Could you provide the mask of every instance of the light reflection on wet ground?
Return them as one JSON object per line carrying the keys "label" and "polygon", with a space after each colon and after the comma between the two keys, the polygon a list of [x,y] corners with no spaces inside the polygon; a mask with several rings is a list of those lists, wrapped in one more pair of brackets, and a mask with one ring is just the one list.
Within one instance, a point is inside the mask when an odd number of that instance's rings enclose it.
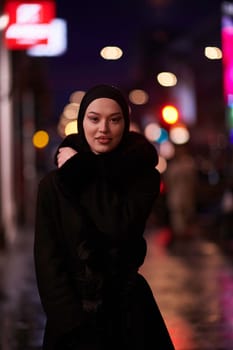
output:
{"label": "light reflection on wet ground", "polygon": [[[233,259],[228,255],[223,253],[217,244],[199,237],[177,242],[168,248],[166,244],[166,230],[160,230],[150,229],[146,235],[148,246],[148,254],[141,272],[147,279],[151,286],[174,343],[177,350],[233,350]],[[0,350],[41,350],[41,342],[43,333],[44,319],[36,287],[32,257],[32,232],[28,231],[20,233],[18,242],[9,251],[0,253]]]}
{"label": "light reflection on wet ground", "polygon": [[177,350],[233,350],[233,271],[232,264],[215,243],[197,238],[193,238],[175,243],[171,248],[167,249],[161,240],[162,232],[151,232],[147,235],[148,247],[148,254],[142,270],[142,272],[149,282],[152,288],[157,301],[163,314],[173,341]]}

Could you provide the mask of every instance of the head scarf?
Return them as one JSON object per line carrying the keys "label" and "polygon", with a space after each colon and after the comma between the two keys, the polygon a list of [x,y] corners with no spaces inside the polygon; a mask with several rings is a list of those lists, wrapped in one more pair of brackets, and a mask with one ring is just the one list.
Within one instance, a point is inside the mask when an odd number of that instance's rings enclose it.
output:
{"label": "head scarf", "polygon": [[87,142],[85,136],[83,125],[84,116],[87,108],[91,102],[97,99],[102,98],[108,98],[116,101],[120,107],[122,111],[125,123],[125,125],[122,140],[120,141],[124,141],[129,132],[129,126],[130,122],[129,117],[129,107],[125,97],[121,91],[117,87],[110,85],[105,84],[101,84],[93,87],[88,90],[85,94],[81,101],[77,120],[78,126],[78,132],[79,138],[85,148],[89,147]]}

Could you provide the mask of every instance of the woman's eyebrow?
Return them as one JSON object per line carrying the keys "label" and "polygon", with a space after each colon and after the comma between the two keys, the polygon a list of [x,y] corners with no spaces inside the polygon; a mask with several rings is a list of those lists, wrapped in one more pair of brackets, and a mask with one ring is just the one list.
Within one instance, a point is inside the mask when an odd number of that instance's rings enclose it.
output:
{"label": "woman's eyebrow", "polygon": [[87,114],[94,114],[99,115],[100,113],[93,111],[88,111]]}
{"label": "woman's eyebrow", "polygon": [[[108,115],[108,117],[117,116],[122,116],[122,114],[119,110],[119,112],[114,112]],[[92,114],[96,115],[100,115],[102,114],[94,111],[89,111],[88,110],[87,115]]]}

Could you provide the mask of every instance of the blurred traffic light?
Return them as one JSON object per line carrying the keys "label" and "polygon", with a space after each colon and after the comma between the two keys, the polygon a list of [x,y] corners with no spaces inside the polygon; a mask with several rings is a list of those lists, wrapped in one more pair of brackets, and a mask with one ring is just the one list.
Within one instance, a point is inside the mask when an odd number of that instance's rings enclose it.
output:
{"label": "blurred traffic light", "polygon": [[171,125],[175,124],[178,120],[179,118],[179,113],[177,108],[173,105],[166,105],[161,109],[163,123],[165,123],[167,125]]}

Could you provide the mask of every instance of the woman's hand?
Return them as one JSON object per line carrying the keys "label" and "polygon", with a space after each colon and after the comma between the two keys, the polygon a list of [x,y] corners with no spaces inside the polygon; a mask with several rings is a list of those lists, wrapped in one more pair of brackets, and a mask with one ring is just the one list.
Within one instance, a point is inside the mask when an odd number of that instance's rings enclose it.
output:
{"label": "woman's hand", "polygon": [[69,159],[76,154],[77,154],[77,151],[70,147],[61,147],[58,152],[57,159],[58,168],[59,168]]}

